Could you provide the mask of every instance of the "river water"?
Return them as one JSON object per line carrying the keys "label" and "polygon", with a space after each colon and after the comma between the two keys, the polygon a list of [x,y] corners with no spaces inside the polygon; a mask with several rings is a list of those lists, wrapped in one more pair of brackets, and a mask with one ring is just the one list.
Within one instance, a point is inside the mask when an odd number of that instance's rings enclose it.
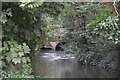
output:
{"label": "river water", "polygon": [[87,66],[79,64],[76,60],[73,54],[60,54],[60,52],[52,51],[53,50],[49,51],[47,50],[45,51],[46,50],[42,51],[41,50],[40,54],[37,54],[34,59],[34,66],[35,72],[35,76],[45,77],[54,78],[114,78],[118,77],[117,73],[109,71],[106,70],[98,67],[92,66]]}

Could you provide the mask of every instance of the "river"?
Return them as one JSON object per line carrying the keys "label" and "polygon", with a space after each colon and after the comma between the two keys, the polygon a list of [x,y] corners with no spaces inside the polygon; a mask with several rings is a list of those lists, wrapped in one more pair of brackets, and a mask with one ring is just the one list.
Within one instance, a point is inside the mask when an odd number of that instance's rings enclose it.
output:
{"label": "river", "polygon": [[50,50],[45,50],[43,51],[42,51],[38,54],[35,56],[34,61],[35,76],[38,76],[52,78],[114,78],[118,77],[117,73],[110,71],[108,71],[104,69],[94,66],[81,65],[81,64],[77,62],[73,54],[63,54],[65,53],[59,54],[61,53],[56,51]]}

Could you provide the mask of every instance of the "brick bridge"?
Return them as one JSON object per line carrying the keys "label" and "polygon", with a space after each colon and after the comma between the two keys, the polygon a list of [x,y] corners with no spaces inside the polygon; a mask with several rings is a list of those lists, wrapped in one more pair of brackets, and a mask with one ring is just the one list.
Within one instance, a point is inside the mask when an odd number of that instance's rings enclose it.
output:
{"label": "brick bridge", "polygon": [[51,45],[53,50],[57,50],[61,48],[60,45],[64,45],[66,43],[64,42],[59,42],[55,41],[57,42],[50,42],[50,46]]}
{"label": "brick bridge", "polygon": [[63,42],[59,42],[59,41],[63,35],[67,32],[65,28],[54,28],[52,32],[49,34],[53,34],[55,40],[58,40],[56,41],[47,43],[51,45],[49,46],[51,46],[53,50],[58,50],[56,49],[60,48],[61,45],[65,43]]}

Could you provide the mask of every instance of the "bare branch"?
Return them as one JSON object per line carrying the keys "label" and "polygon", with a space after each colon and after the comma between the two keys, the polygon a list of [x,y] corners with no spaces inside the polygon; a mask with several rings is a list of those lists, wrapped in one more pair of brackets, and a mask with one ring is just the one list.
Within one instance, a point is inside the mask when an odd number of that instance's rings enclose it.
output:
{"label": "bare branch", "polygon": [[116,5],[116,0],[114,0],[113,6],[114,6],[115,11],[117,15],[117,17],[120,16],[117,10]]}

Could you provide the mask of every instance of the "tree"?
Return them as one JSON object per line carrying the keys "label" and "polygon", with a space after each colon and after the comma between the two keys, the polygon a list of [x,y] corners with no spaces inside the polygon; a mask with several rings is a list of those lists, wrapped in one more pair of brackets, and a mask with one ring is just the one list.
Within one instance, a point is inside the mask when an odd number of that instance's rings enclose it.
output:
{"label": "tree", "polygon": [[[49,40],[49,35],[46,33],[48,33],[50,28],[46,25],[48,25],[45,21],[43,17],[44,14],[49,14],[53,17],[57,16],[60,12],[57,8],[61,8],[62,5],[58,3],[54,3],[36,2],[14,2],[12,3],[8,2],[2,4],[2,11],[1,15],[2,17],[1,22],[3,23],[2,28],[3,32],[2,43],[2,47],[1,51],[2,51],[0,59],[0,64],[3,63],[5,64],[0,66],[4,71],[7,70],[8,75],[10,71],[13,71],[13,74],[19,77],[21,77],[21,75],[20,73],[25,73],[23,77],[27,76],[30,77],[32,77],[28,75],[30,75],[32,71],[31,65],[32,59],[32,57],[35,55],[37,46],[39,45],[41,47],[46,44]],[[13,70],[18,69],[15,71],[19,71],[19,73],[20,74],[16,74]],[[12,76],[10,72],[11,77],[15,77],[16,76]],[[7,69],[10,68],[9,70]],[[11,65],[8,65],[9,64]],[[5,75],[4,76],[5,78]]]}
{"label": "tree", "polygon": [[[107,7],[105,7],[98,3],[82,3],[84,4],[79,3],[79,5],[77,2],[77,10],[75,11],[73,7],[73,6],[70,5],[68,6],[72,8],[67,8],[66,11],[67,11],[66,16],[64,13],[66,19],[64,20],[68,22],[66,22],[64,26],[68,31],[68,33],[63,37],[63,41],[64,41],[67,43],[65,47],[65,53],[76,53],[77,55],[78,61],[83,64],[87,64],[100,66],[104,68],[111,68],[118,69],[118,56],[117,56],[119,52],[118,49],[120,39],[119,38],[119,29],[120,31],[119,24],[120,26],[119,18],[115,16],[112,14],[112,10]],[[77,19],[79,19],[79,21],[77,20],[76,22],[80,24],[77,28],[77,30],[75,25],[73,25],[74,23],[74,18],[76,18],[76,13],[77,15]],[[68,11],[72,11],[73,12],[68,12]],[[68,19],[70,21],[67,21]],[[90,16],[87,16],[88,15]]]}

